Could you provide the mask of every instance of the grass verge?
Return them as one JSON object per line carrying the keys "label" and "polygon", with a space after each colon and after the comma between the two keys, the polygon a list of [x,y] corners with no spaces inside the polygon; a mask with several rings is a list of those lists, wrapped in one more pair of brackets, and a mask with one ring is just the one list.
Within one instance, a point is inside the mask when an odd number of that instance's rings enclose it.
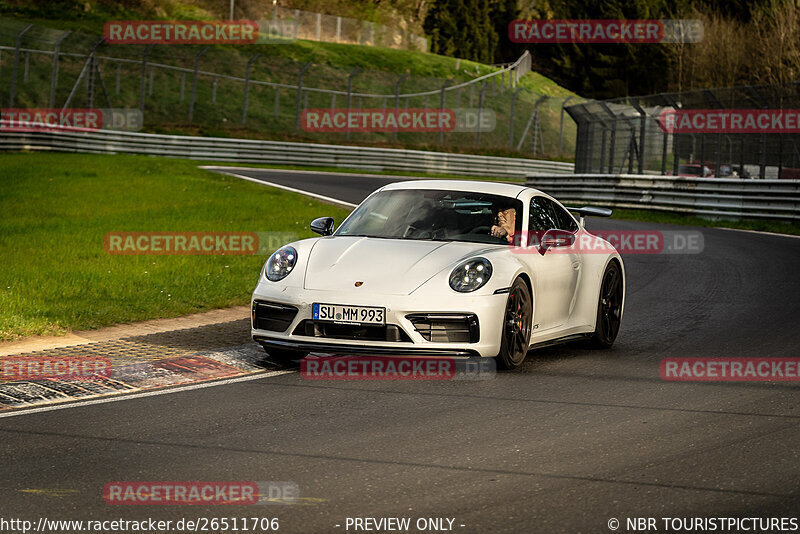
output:
{"label": "grass verge", "polygon": [[0,259],[0,339],[7,340],[38,334],[53,334],[151,318],[171,317],[228,306],[246,304],[256,283],[265,255],[209,256],[110,255],[104,250],[104,237],[107,232],[132,231],[287,232],[310,238],[309,221],[318,216],[330,215],[341,221],[347,211],[295,194],[203,170],[194,161],[122,155],[24,154],[0,154],[0,166],[4,180],[0,203]]}

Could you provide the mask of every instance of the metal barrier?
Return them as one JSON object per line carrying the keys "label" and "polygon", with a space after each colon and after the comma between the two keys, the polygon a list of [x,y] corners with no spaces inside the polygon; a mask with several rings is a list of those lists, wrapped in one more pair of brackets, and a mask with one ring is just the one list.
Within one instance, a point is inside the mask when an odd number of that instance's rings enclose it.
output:
{"label": "metal barrier", "polygon": [[655,175],[620,175],[578,174],[558,177],[544,175],[528,177],[527,184],[548,193],[565,203],[584,202],[603,206],[677,212],[706,217],[772,219],[796,222],[800,220],[800,180],[762,180],[668,177]]}
{"label": "metal barrier", "polygon": [[532,173],[568,174],[573,171],[573,164],[541,160],[523,159],[397,149],[267,141],[230,138],[218,138],[164,135],[100,130],[89,132],[50,131],[46,132],[12,132],[0,130],[0,151],[50,151],[107,154],[139,154],[211,161],[285,165],[338,167],[384,171],[439,173],[473,176],[487,176],[521,179]]}

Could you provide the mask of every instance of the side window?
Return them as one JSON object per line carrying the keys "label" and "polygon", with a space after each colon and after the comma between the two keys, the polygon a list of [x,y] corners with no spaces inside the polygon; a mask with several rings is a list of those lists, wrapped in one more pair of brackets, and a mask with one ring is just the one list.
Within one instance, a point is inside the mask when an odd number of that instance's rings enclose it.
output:
{"label": "side window", "polygon": [[571,232],[577,231],[578,227],[576,223],[569,213],[557,204],[546,198],[554,211],[559,223],[557,228]]}
{"label": "side window", "polygon": [[535,197],[531,199],[530,207],[529,226],[529,231],[535,232],[538,231],[545,231],[559,227],[559,223],[555,216],[550,200],[543,197]]}

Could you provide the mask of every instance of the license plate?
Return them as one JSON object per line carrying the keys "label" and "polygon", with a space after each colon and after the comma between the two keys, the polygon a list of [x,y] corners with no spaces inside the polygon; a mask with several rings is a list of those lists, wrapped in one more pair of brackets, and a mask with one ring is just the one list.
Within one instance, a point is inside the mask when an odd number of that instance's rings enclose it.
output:
{"label": "license plate", "polygon": [[385,308],[381,307],[369,307],[314,303],[312,307],[312,316],[314,320],[353,324],[362,324],[385,325]]}

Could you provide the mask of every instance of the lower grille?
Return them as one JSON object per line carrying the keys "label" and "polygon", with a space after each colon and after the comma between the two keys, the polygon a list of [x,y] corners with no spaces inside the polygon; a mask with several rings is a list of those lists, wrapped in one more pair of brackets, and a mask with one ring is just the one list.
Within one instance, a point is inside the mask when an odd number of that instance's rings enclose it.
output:
{"label": "lower grille", "polygon": [[415,330],[425,339],[432,342],[468,343],[479,342],[480,334],[477,314],[437,314],[431,313],[429,314],[412,314],[405,316],[414,326]]}
{"label": "lower grille", "polygon": [[300,322],[293,332],[294,335],[352,340],[398,342],[411,342],[409,336],[400,328],[396,325],[353,325],[324,322],[307,319]]}
{"label": "lower grille", "polygon": [[252,307],[252,324],[256,329],[280,332],[286,331],[298,312],[296,307],[278,303],[262,301],[254,301]]}

